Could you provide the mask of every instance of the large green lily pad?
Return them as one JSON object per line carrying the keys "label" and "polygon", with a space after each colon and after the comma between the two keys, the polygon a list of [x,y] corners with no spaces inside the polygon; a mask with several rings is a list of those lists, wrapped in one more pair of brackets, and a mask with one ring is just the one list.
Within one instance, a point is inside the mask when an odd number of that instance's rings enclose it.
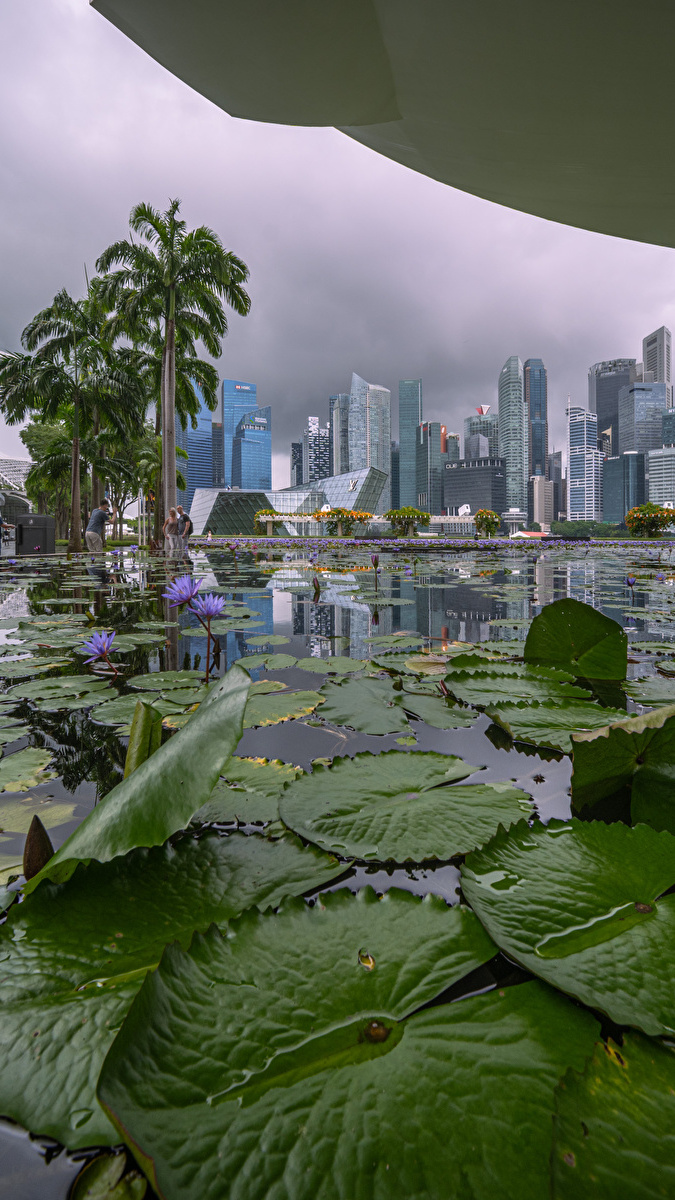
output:
{"label": "large green lily pad", "polygon": [[107,861],[137,846],[161,845],[171,834],[185,827],[193,813],[206,802],[241,736],[244,712],[250,681],[249,675],[235,664],[203,701],[189,723],[124,780],[110,791],[59,849],[43,870],[26,884],[26,890],[33,890],[44,876],[59,882],[70,877],[78,861],[93,859]]}
{"label": "large green lily pad", "polygon": [[190,686],[197,686],[203,678],[203,672],[195,670],[184,670],[180,671],[157,671],[131,677],[128,681],[128,686],[142,690],[163,692],[175,689],[180,689]]}
{"label": "large green lily pad", "polygon": [[46,770],[52,759],[51,751],[34,748],[26,748],[4,757],[0,763],[0,791],[13,792],[24,792],[56,777],[56,772]]}
{"label": "large green lily pad", "polygon": [[558,1089],[554,1145],[552,1158],[553,1194],[556,1200],[578,1200],[586,1196],[601,1200],[675,1196],[675,1055],[673,1048],[631,1032],[621,1045],[598,1043],[591,1061],[582,1075],[570,1070]]}
{"label": "large green lily pad", "polygon": [[331,880],[344,869],[344,865],[288,836],[276,841],[236,833],[225,839],[210,834],[198,841],[186,837],[177,844],[138,850],[108,863],[80,867],[65,885],[46,884],[13,909],[0,932],[2,1035],[0,1039],[0,1110],[34,1131],[52,1136],[71,1148],[119,1140],[95,1100],[95,1086],[102,1061],[144,977],[159,962],[165,945],[177,939],[186,947],[195,929],[206,930],[211,922],[223,923],[253,904],[263,908]]}
{"label": "large green lily pad", "polygon": [[27,834],[34,816],[38,816],[47,830],[72,820],[76,807],[75,803],[57,802],[28,797],[0,803],[0,832],[8,832],[14,834]]}
{"label": "large green lily pad", "polygon": [[269,760],[261,758],[244,758],[233,756],[227,766],[225,779],[219,781],[205,805],[195,813],[194,820],[199,822],[242,823],[267,823],[279,817],[278,800],[287,784],[302,774],[301,769],[278,760]]}
{"label": "large green lily pad", "polygon": [[341,675],[346,675],[356,673],[364,669],[368,665],[368,660],[361,660],[343,656],[331,656],[325,659],[309,657],[299,659],[297,665],[300,669],[324,675],[330,673]]}
{"label": "large green lily pad", "polygon": [[675,678],[664,678],[657,675],[627,682],[624,689],[631,699],[642,705],[656,706],[671,705],[675,703]]}
{"label": "large green lily pad", "polygon": [[49,711],[63,709],[74,710],[91,706],[115,697],[118,693],[109,684],[107,680],[98,678],[92,675],[73,675],[47,679],[35,680],[28,683],[17,685],[10,689],[7,697],[13,700],[23,699],[31,701],[40,710]]}
{"label": "large green lily pad", "polygon": [[650,1034],[675,1033],[675,895],[664,895],[675,883],[675,837],[666,832],[658,833],[643,824],[632,828],[622,824],[587,823],[574,819],[566,824],[556,821],[499,832],[490,845],[468,857],[462,869],[462,890],[492,937],[507,955],[544,979],[592,1007],[607,1013],[618,1024],[634,1025]]}
{"label": "large green lily pad", "polygon": [[352,728],[371,735],[384,735],[409,731],[409,725],[402,707],[397,701],[400,695],[393,688],[390,680],[372,678],[350,679],[340,683],[329,682],[323,685],[321,693],[325,700],[320,716],[325,720]]}
{"label": "large green lily pad", "polygon": [[529,668],[516,664],[500,664],[494,663],[484,669],[458,670],[445,675],[446,685],[454,697],[464,703],[484,708],[514,701],[535,702],[550,700],[559,701],[590,698],[590,692],[569,682],[567,673],[555,672],[540,673],[538,668]]}
{"label": "large green lily pad", "polygon": [[603,708],[598,703],[570,700],[550,700],[518,705],[501,705],[487,709],[487,714],[515,740],[533,743],[537,745],[551,747],[570,754],[572,748],[572,737],[574,733],[591,730],[605,726],[610,722],[625,719],[625,710]]}
{"label": "large green lily pad", "polygon": [[37,658],[27,658],[3,663],[0,667],[0,679],[12,680],[44,674],[54,669],[60,668],[68,663],[67,659],[52,659],[45,660]]}
{"label": "large green lily pad", "polygon": [[510,826],[532,811],[532,802],[527,794],[507,784],[477,784],[458,786],[454,783],[473,773],[476,768],[454,756],[427,752],[405,754],[393,750],[380,754],[361,753],[352,758],[336,758],[330,766],[316,764],[313,771],[291,782],[280,798],[279,811],[284,823],[308,840],[335,853],[364,860],[405,862],[435,859],[445,860],[479,846],[491,838],[500,825]]}
{"label": "large green lily pad", "polygon": [[625,679],[627,666],[627,636],[620,625],[591,606],[570,598],[565,598],[546,605],[532,621],[525,644],[524,657],[526,661],[558,667],[589,679]]}
{"label": "large green lily pad", "polygon": [[235,1195],[243,1200],[343,1200],[357,1196],[361,1200],[540,1200],[547,1195],[554,1087],[566,1066],[580,1069],[591,1048],[598,1023],[557,994],[536,983],[420,1010],[422,1006],[491,955],[493,948],[469,910],[392,891],[379,901],[369,888],[355,897],[339,891],[311,907],[290,900],[277,915],[248,913],[232,924],[226,940],[215,930],[195,938],[188,953],[169,947],[157,972],[148,977],[104,1065],[98,1094],[165,1200],[216,1200]]}
{"label": "large green lily pad", "polygon": [[292,692],[284,690],[284,693],[262,694],[254,694],[247,703],[244,722],[244,728],[273,725],[312,713],[323,701],[323,697],[316,691],[298,691]]}
{"label": "large green lily pad", "polygon": [[675,834],[675,705],[636,717],[628,718],[590,733],[574,735],[572,797],[575,810],[579,811],[626,788],[630,789],[631,818],[634,823],[643,822],[659,830],[666,829]]}
{"label": "large green lily pad", "polygon": [[297,659],[293,656],[282,653],[267,653],[261,654],[247,655],[239,660],[240,664],[250,671],[264,667],[268,670],[280,670],[296,665]]}

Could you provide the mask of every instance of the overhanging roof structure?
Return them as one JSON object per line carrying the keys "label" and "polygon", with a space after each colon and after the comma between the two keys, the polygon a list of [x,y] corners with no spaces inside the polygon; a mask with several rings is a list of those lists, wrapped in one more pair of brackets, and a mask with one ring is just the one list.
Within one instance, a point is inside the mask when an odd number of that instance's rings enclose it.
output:
{"label": "overhanging roof structure", "polygon": [[655,244],[675,245],[675,188],[673,59],[675,47],[675,5],[657,0],[428,0],[91,0],[94,6],[160,63],[231,115],[259,121],[312,126],[334,125],[360,142],[413,169],[477,196],[559,222]]}

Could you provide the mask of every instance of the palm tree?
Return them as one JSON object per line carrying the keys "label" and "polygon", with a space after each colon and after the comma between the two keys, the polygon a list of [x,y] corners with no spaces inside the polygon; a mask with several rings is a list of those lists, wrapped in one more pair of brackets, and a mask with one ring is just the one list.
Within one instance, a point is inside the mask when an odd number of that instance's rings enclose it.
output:
{"label": "palm tree", "polygon": [[249,274],[246,264],[230,251],[226,251],[216,233],[204,225],[188,232],[185,221],[179,217],[180,201],[175,198],[163,214],[144,202],[135,206],[130,215],[131,232],[141,235],[142,241],[122,240],[111,245],[99,258],[96,269],[106,273],[105,297],[116,305],[119,319],[133,339],[137,340],[139,330],[149,325],[159,329],[161,334],[160,424],[162,437],[162,499],[165,512],[176,503],[175,415],[177,390],[176,365],[178,343],[191,356],[196,341],[201,341],[210,355],[220,357],[222,338],[228,329],[224,303],[243,316],[250,311],[250,298],[243,286]]}
{"label": "palm tree", "polygon": [[117,351],[103,335],[100,300],[95,288],[82,300],[74,300],[65,289],[56,295],[51,305],[37,314],[22,333],[22,344],[29,353],[6,353],[0,356],[0,410],[9,424],[15,424],[34,414],[42,422],[52,422],[70,412],[72,419],[70,550],[81,551],[81,510],[80,441],[82,434],[92,429],[97,414],[121,434],[133,428],[142,428],[147,401],[142,378],[134,368],[133,355],[129,350]]}

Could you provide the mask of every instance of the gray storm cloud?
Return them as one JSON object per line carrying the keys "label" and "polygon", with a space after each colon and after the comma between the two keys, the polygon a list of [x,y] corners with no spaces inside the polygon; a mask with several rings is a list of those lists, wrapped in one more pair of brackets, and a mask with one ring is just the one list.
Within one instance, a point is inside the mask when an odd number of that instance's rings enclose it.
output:
{"label": "gray storm cloud", "polygon": [[[326,415],[328,394],[348,389],[352,371],[396,391],[399,377],[423,377],[425,415],[460,430],[463,418],[479,403],[496,403],[496,379],[508,355],[541,356],[548,367],[550,445],[564,445],[566,395],[585,403],[587,367],[596,360],[639,353],[643,335],[660,325],[675,323],[672,250],[627,242],[548,223],[463,194],[400,167],[331,130],[265,126],[230,118],[152,61],[81,0],[4,0],[0,10],[0,43],[4,47],[0,94],[0,347],[17,349],[22,326],[63,286],[78,294],[101,249],[126,232],[129,209],[142,198],[158,206],[179,195],[188,222],[209,224],[250,265],[253,308],[248,319],[233,317],[218,367],[222,375],[256,381],[260,403],[273,405],[275,483],[286,483],[288,442],[300,432],[307,413]],[[24,454],[16,431],[0,426],[0,454]],[[639,159],[639,147],[627,147],[627,164]]]}

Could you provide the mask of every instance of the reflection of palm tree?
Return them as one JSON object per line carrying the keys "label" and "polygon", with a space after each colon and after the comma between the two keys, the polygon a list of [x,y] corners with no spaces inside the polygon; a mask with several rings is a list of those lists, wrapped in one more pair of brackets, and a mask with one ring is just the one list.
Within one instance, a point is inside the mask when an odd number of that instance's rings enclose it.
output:
{"label": "reflection of palm tree", "polygon": [[[110,246],[99,258],[96,269],[106,272],[119,268],[107,276],[106,298],[117,306],[118,317],[135,340],[142,336],[142,329],[161,330],[161,421],[163,468],[162,499],[165,513],[176,504],[175,448],[175,420],[177,389],[176,364],[178,350],[191,355],[196,341],[201,341],[212,356],[217,357],[221,354],[221,339],[228,330],[223,301],[243,316],[250,310],[250,299],[243,286],[249,275],[244,262],[225,249],[217,235],[204,225],[188,232],[185,221],[179,218],[180,201],[172,200],[164,214],[144,203],[135,206],[130,215],[131,230],[142,237],[144,241],[122,240]],[[215,388],[212,395],[204,394],[209,406],[215,407]]]}

